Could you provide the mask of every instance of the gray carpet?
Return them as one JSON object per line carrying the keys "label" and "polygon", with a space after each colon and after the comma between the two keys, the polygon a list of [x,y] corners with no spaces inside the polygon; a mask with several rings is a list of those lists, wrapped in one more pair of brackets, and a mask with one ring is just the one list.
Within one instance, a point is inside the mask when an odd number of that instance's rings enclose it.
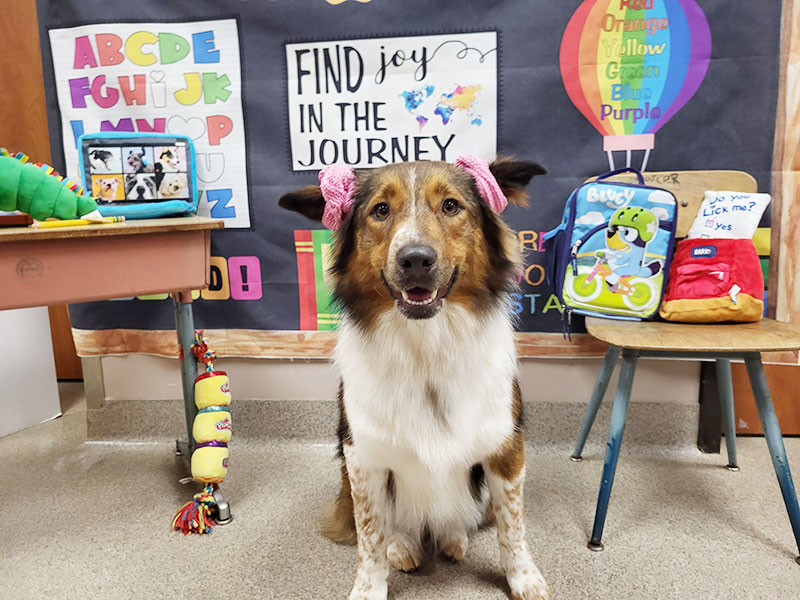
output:
{"label": "gray carpet", "polygon": [[[294,441],[235,441],[231,445],[231,473],[222,487],[235,515],[232,523],[206,536],[183,536],[169,529],[173,514],[197,489],[177,483],[186,473],[182,459],[174,456],[170,443],[98,443],[86,441],[86,412],[79,402],[59,419],[0,439],[0,507],[3,519],[0,559],[0,599],[184,599],[346,599],[355,570],[355,549],[330,543],[315,532],[315,513],[335,495],[338,475],[331,444]],[[723,470],[724,458],[691,450],[624,444],[604,537],[606,552],[594,553],[587,550],[603,455],[593,448],[582,463],[571,463],[562,447],[529,447],[526,496],[528,532],[534,558],[550,585],[555,599],[794,599],[800,589],[800,566],[794,562],[797,551],[763,438],[739,439],[741,473]],[[390,599],[508,599],[493,528],[475,534],[465,561],[456,565],[431,557],[421,571],[411,575],[392,573],[389,583]],[[800,479],[800,438],[785,441],[796,482]]]}

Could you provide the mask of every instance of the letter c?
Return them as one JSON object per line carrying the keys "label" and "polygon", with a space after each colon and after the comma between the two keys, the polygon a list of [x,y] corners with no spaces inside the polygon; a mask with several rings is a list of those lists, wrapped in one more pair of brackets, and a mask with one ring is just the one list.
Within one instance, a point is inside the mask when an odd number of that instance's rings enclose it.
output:
{"label": "letter c", "polygon": [[141,66],[149,66],[154,64],[158,61],[152,52],[143,52],[141,48],[145,45],[155,45],[158,41],[158,37],[152,33],[144,31],[140,31],[134,33],[127,38],[125,45],[125,51],[128,58],[135,64]]}

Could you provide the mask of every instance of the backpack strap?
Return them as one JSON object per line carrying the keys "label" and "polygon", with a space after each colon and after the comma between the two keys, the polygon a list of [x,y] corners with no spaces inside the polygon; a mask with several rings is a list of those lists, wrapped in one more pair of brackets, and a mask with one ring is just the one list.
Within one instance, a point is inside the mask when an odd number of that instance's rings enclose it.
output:
{"label": "backpack strap", "polygon": [[638,183],[640,185],[645,185],[643,176],[639,170],[629,167],[625,167],[623,168],[616,169],[599,176],[595,180],[596,182],[613,176],[622,173],[627,172],[631,172],[637,175]]}

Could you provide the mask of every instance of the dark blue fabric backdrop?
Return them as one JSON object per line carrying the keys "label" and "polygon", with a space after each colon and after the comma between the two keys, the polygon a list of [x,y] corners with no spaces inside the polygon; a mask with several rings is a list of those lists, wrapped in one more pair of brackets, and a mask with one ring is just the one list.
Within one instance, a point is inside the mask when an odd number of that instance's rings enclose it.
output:
{"label": "dark blue fabric backdrop", "polygon": [[[285,43],[298,40],[328,40],[473,31],[498,31],[498,153],[539,160],[550,172],[531,185],[532,201],[530,209],[509,208],[505,216],[515,229],[546,231],[557,223],[565,199],[586,177],[607,170],[601,137],[568,100],[559,73],[559,49],[562,35],[578,1],[520,0],[434,2],[426,0],[347,2],[334,7],[322,0],[297,0],[278,2],[246,2],[138,0],[134,2],[99,0],[38,0],[54,166],[63,166],[60,120],[47,30],[90,23],[179,21],[237,17],[241,49],[251,227],[214,233],[212,254],[220,256],[255,255],[261,259],[264,297],[256,301],[196,301],[195,315],[198,328],[259,329],[298,329],[297,274],[292,230],[314,227],[302,217],[279,210],[275,200],[290,189],[316,182],[316,172],[291,172],[288,142]],[[699,0],[712,32],[712,59],[705,80],[696,95],[658,132],[647,170],[740,169],[755,175],[761,192],[770,191],[779,60],[780,2],[731,2],[724,0]],[[165,329],[173,326],[170,302],[136,301],[77,304],[69,310],[74,327],[89,329],[122,328]],[[525,331],[561,331],[558,311],[540,312],[550,291],[543,285],[523,288],[523,294],[541,294],[534,314],[527,299],[523,304],[520,326]],[[542,262],[542,253],[532,252],[528,261]]]}

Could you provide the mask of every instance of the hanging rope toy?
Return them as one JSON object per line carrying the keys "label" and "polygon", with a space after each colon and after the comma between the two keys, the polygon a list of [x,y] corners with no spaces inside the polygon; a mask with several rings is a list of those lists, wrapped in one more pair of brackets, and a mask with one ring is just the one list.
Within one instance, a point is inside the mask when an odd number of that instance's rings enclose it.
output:
{"label": "hanging rope toy", "polygon": [[191,473],[194,480],[205,484],[204,490],[195,495],[194,499],[179,510],[173,521],[173,528],[182,532],[186,535],[190,533],[210,533],[213,522],[211,515],[216,506],[213,494],[216,486],[224,480],[228,469],[228,443],[231,437],[231,420],[230,407],[231,397],[229,380],[225,371],[214,371],[213,361],[216,357],[215,352],[211,351],[203,339],[203,330],[195,331],[195,341],[192,347],[192,352],[198,361],[204,365],[204,372],[196,377],[194,384],[195,404],[198,410],[193,422],[192,433],[195,443],[191,459]]}

